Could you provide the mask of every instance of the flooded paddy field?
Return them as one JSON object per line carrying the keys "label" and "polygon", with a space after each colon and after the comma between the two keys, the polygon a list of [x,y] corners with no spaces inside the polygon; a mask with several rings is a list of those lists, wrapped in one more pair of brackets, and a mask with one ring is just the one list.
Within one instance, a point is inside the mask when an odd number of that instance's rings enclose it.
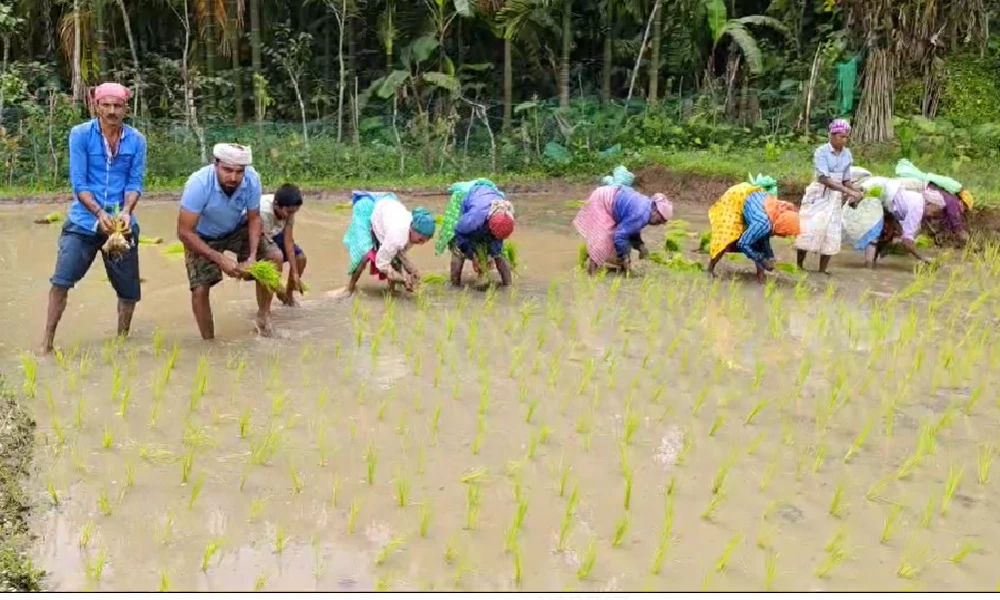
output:
{"label": "flooded paddy field", "polygon": [[[226,281],[212,292],[218,340],[201,342],[191,314],[182,257],[163,252],[174,237],[175,204],[145,203],[137,213],[144,235],[164,237],[164,244],[140,247],[144,290],[129,340],[114,341],[114,297],[99,263],[71,294],[52,359],[30,357],[40,338],[58,227],[30,225],[52,207],[25,207],[1,211],[4,368],[37,419],[34,478],[26,484],[32,501],[33,557],[56,590],[569,590],[985,590],[997,587],[997,423],[997,254],[940,256],[940,267],[915,273],[909,260],[893,256],[878,273],[863,271],[861,255],[846,251],[833,262],[833,277],[780,274],[757,286],[749,261],[725,260],[718,280],[649,263],[639,278],[587,278],[576,271],[579,239],[569,226],[582,190],[512,196],[518,210],[519,271],[510,290],[424,284],[415,295],[391,295],[367,275],[357,296],[337,301],[324,294],[346,283],[347,258],[340,241],[350,213],[333,202],[309,203],[297,217],[296,237],[310,259],[305,278],[311,289],[298,308],[275,307],[275,339],[253,336],[253,285]],[[674,227],[646,230],[647,244],[658,246],[670,235],[693,261],[707,222],[705,206],[678,203]],[[446,272],[448,258],[434,256],[430,243],[413,254],[423,272]],[[778,261],[794,261],[793,246],[775,239]],[[445,198],[403,198],[404,202],[442,209]]]}

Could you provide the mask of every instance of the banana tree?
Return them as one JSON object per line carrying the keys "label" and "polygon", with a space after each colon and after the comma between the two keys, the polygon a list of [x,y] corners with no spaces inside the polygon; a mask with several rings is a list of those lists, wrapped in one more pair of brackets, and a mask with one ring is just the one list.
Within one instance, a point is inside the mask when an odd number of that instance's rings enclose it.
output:
{"label": "banana tree", "polygon": [[777,31],[791,39],[791,34],[784,24],[775,18],[762,15],[754,15],[729,19],[725,0],[703,0],[706,21],[711,37],[712,44],[706,68],[706,84],[711,80],[712,64],[715,52],[722,42],[728,39],[741,54],[751,74],[756,75],[762,71],[762,56],[756,41],[747,26],[768,27]]}
{"label": "banana tree", "polygon": [[524,27],[533,22],[539,24],[551,22],[552,9],[561,9],[561,19],[558,28],[561,33],[561,49],[557,75],[560,103],[560,109],[569,107],[570,87],[570,63],[573,44],[572,14],[573,0],[510,0],[497,16],[507,29],[506,35],[514,39],[519,35]]}
{"label": "banana tree", "polygon": [[431,143],[431,129],[429,116],[426,108],[432,95],[439,92],[445,92],[450,96],[460,92],[460,83],[453,73],[437,70],[429,70],[424,67],[440,49],[440,43],[434,35],[425,35],[415,40],[401,52],[399,67],[373,82],[364,95],[365,102],[374,93],[382,99],[393,99],[394,125],[397,101],[401,98],[409,100],[417,115],[416,128],[422,142],[425,168],[429,169],[433,161]]}

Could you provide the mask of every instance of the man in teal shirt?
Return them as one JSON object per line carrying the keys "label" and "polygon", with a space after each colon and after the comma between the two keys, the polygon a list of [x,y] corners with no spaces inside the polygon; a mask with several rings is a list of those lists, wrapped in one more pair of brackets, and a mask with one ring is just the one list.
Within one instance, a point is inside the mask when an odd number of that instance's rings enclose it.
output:
{"label": "man in teal shirt", "polygon": [[[118,314],[117,335],[126,336],[129,332],[136,303],[141,299],[141,292],[137,246],[139,229],[133,213],[143,189],[147,145],[143,135],[123,122],[130,94],[128,89],[116,83],[105,83],[94,90],[97,117],[73,128],[69,136],[69,165],[73,199],[58,241],[58,253],[49,293],[46,326],[41,347],[43,354],[52,352],[55,333],[67,303],[68,291],[85,276],[97,255],[101,251],[107,276],[118,297],[117,310]],[[130,248],[121,254],[110,255],[102,251],[102,247],[116,227],[115,220],[120,220],[131,234]]]}

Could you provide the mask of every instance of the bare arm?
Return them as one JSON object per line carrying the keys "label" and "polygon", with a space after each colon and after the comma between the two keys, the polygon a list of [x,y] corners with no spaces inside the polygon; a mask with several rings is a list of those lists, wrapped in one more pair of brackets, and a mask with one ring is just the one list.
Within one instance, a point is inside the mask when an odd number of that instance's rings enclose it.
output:
{"label": "bare arm", "polygon": [[357,284],[364,270],[365,266],[369,263],[369,259],[365,258],[359,264],[351,274],[351,278],[347,287],[347,294],[353,294],[356,290]]}
{"label": "bare arm", "polygon": [[925,263],[930,263],[931,261],[920,254],[917,250],[916,244],[914,240],[903,238],[902,244],[907,253],[911,255],[919,261]]}
{"label": "bare arm", "polygon": [[289,270],[289,275],[293,280],[297,280],[299,276],[297,262],[295,259],[295,253],[294,251],[295,245],[293,233],[293,226],[287,222],[283,230],[284,248],[285,256],[288,256]]}
{"label": "bare arm", "polygon": [[248,210],[247,213],[249,241],[249,253],[248,262],[251,264],[256,261],[258,247],[262,233],[262,222],[260,218],[259,210]]}
{"label": "bare arm", "polygon": [[223,257],[222,253],[218,252],[213,249],[196,233],[195,228],[200,217],[199,215],[186,210],[182,208],[179,212],[176,233],[178,238],[187,249],[217,264],[219,264]]}
{"label": "bare arm", "polygon": [[841,193],[853,196],[859,192],[855,189],[854,189],[850,182],[839,183],[829,177],[824,175],[818,176],[818,181],[827,187],[835,191],[841,192]]}

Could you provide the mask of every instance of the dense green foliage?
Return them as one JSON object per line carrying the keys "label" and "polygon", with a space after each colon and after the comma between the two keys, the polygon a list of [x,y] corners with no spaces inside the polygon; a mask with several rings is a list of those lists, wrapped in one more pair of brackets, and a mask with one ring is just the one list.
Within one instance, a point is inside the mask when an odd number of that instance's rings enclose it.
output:
{"label": "dense green foliage", "polygon": [[[975,172],[978,159],[995,159],[1000,151],[997,61],[986,34],[997,0],[959,0],[935,12],[921,13],[918,0],[891,1],[899,76],[894,115],[868,109],[887,91],[865,87],[880,74],[866,71],[870,43],[888,35],[870,23],[885,19],[884,6],[857,0],[678,0],[664,3],[653,0],[329,0],[283,3],[260,0],[139,0],[20,0],[0,8],[4,60],[0,77],[0,187],[47,190],[65,187],[67,129],[86,116],[87,87],[112,78],[133,88],[132,120],[150,139],[148,182],[152,188],[175,185],[206,160],[211,143],[224,140],[250,143],[269,183],[284,179],[317,182],[447,178],[476,172],[552,175],[596,173],[619,161],[669,160],[671,153],[704,156],[746,155],[767,166],[791,168],[775,176],[808,173],[808,154],[830,119],[849,107],[863,141],[888,143],[854,145],[864,160],[888,162],[901,155],[948,170]],[[942,32],[918,52],[906,44],[940,28]],[[844,64],[858,57],[857,79],[844,77]]]}

